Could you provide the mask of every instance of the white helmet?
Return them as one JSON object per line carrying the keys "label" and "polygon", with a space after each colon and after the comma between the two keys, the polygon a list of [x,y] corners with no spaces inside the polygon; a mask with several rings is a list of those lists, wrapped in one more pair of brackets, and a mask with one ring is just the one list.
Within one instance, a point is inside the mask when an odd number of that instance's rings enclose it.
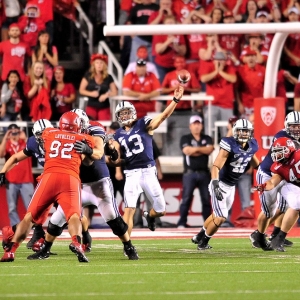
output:
{"label": "white helmet", "polygon": [[286,116],[284,124],[286,131],[289,135],[298,140],[300,137],[300,129],[295,128],[295,129],[290,126],[291,125],[300,125],[300,112],[294,111],[292,112],[291,112]]}
{"label": "white helmet", "polygon": [[32,131],[36,139],[36,140],[39,144],[43,142],[42,141],[41,136],[44,130],[44,129],[49,128],[53,128],[53,126],[49,120],[45,119],[40,119],[34,123]]}
{"label": "white helmet", "polygon": [[83,133],[86,133],[88,128],[90,124],[89,123],[89,119],[86,113],[86,112],[81,109],[72,109],[71,111],[77,114],[80,119],[82,124],[81,125],[81,131],[79,132]]}
{"label": "white helmet", "polygon": [[253,126],[248,120],[244,119],[240,119],[236,121],[236,122],[233,126],[232,132],[233,130],[233,136],[237,141],[245,143],[249,141],[252,137],[253,133]]}
{"label": "white helmet", "polygon": [[[136,110],[133,104],[127,101],[121,101],[117,106],[115,112],[115,114],[117,121],[123,125],[129,125],[134,121],[137,119],[137,115]],[[120,116],[120,112],[124,110],[128,110],[128,114],[123,116]]]}

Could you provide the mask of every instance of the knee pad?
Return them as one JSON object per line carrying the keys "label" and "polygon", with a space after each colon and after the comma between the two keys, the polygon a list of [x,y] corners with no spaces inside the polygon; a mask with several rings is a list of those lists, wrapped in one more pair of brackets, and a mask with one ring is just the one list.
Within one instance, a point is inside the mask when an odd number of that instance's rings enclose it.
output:
{"label": "knee pad", "polygon": [[59,226],[53,224],[49,221],[47,229],[47,233],[48,233],[53,236],[60,236],[63,230],[66,226],[67,222],[63,227],[59,227]]}
{"label": "knee pad", "polygon": [[121,236],[125,234],[128,229],[128,225],[126,224],[121,216],[120,216],[116,218],[107,222],[107,223],[110,227],[113,232],[116,236]]}

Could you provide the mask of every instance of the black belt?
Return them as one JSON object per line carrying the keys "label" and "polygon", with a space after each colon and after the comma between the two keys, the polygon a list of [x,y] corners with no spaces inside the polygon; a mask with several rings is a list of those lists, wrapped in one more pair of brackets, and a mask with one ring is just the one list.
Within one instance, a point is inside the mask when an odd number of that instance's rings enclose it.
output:
{"label": "black belt", "polygon": [[189,169],[185,171],[186,174],[197,173],[207,173],[210,171],[206,170],[193,170]]}

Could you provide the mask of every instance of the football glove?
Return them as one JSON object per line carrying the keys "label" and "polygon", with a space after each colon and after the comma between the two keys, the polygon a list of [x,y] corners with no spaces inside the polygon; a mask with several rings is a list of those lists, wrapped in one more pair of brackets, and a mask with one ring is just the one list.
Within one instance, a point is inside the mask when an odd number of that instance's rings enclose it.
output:
{"label": "football glove", "polygon": [[89,146],[85,141],[76,141],[74,144],[74,148],[76,152],[82,154],[91,155],[93,153],[93,149],[90,147]]}
{"label": "football glove", "polygon": [[223,199],[223,194],[221,194],[225,192],[219,187],[219,180],[212,180],[212,184],[213,190],[217,199],[217,200],[222,201]]}
{"label": "football glove", "polygon": [[5,185],[6,181],[5,173],[0,173],[0,186],[1,186]]}

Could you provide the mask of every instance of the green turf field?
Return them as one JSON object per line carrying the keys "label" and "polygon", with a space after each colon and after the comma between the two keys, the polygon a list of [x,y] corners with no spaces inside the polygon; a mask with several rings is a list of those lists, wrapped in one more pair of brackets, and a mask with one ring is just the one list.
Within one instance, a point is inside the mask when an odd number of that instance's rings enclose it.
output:
{"label": "green turf field", "polygon": [[196,250],[196,246],[186,239],[140,240],[134,242],[139,253],[140,261],[130,261],[122,254],[122,247],[118,240],[110,241],[94,241],[92,252],[87,255],[91,263],[79,263],[75,255],[68,250],[68,241],[58,241],[53,247],[53,251],[59,254],[47,260],[30,261],[25,258],[33,252],[26,249],[23,243],[19,249],[13,263],[0,263],[0,299],[77,299],[150,299],[212,299],[286,299],[300,299],[300,270],[299,266],[300,258],[300,238],[293,238],[294,246],[283,253],[275,252],[264,252],[258,249],[251,248],[249,240],[244,238],[234,239],[228,239],[215,238],[210,243],[213,249],[203,252]]}

